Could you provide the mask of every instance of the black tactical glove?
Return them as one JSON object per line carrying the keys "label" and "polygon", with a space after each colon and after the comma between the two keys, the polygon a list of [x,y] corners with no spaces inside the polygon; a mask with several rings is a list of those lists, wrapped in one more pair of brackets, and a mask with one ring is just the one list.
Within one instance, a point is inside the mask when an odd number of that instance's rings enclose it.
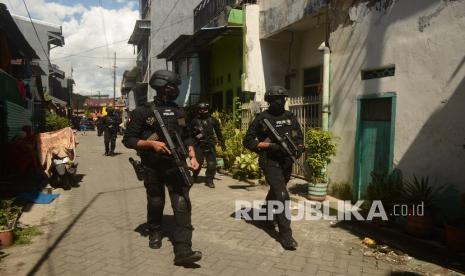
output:
{"label": "black tactical glove", "polygon": [[221,141],[220,144],[221,149],[224,151],[226,150],[226,146],[224,141]]}
{"label": "black tactical glove", "polygon": [[276,152],[281,151],[281,147],[278,144],[274,143],[270,143],[268,147],[267,146],[267,151],[272,152]]}

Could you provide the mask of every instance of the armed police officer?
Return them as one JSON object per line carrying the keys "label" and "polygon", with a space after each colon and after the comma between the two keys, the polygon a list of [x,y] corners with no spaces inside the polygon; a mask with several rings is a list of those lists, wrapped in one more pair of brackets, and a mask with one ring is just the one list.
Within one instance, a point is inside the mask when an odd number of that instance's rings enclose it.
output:
{"label": "armed police officer", "polygon": [[197,109],[197,114],[190,124],[190,128],[193,133],[196,157],[200,165],[198,169],[194,171],[194,180],[196,183],[204,159],[206,159],[207,165],[205,176],[205,185],[213,189],[215,186],[213,180],[216,173],[216,154],[215,145],[216,143],[214,135],[215,135],[224,151],[225,145],[220,126],[218,120],[210,115],[209,110],[209,105],[203,102],[198,104]]}
{"label": "armed police officer", "polygon": [[[174,214],[175,222],[173,240],[175,258],[174,262],[178,265],[190,264],[200,260],[202,256],[201,252],[192,250],[191,202],[189,196],[190,185],[186,181],[186,175],[179,170],[179,152],[187,150],[186,154],[190,159],[192,169],[196,170],[199,166],[196,160],[192,140],[186,122],[185,111],[174,102],[179,93],[178,86],[181,82],[178,75],[174,72],[163,70],[158,70],[152,76],[149,82],[150,86],[156,90],[156,95],[153,102],[137,108],[131,113],[131,118],[124,135],[123,142],[126,147],[138,150],[145,173],[144,178],[144,184],[147,196],[147,216],[149,232],[149,247],[156,249],[160,248],[162,244],[162,222],[165,199],[165,184],[168,189]],[[171,152],[170,142],[176,141],[175,152]]]}
{"label": "armed police officer", "polygon": [[105,155],[108,156],[114,156],[115,154],[116,141],[118,130],[119,125],[121,122],[119,116],[115,113],[113,108],[108,108],[107,111],[107,115],[102,118],[101,120],[101,124],[103,129],[105,149]]}
{"label": "armed police officer", "polygon": [[[270,189],[266,197],[266,202],[276,201],[276,202],[284,205],[284,209],[289,208],[289,194],[286,186],[291,176],[293,161],[301,155],[303,151],[303,136],[300,125],[293,113],[285,110],[285,98],[289,96],[285,88],[278,86],[273,86],[265,93],[265,99],[269,104],[268,109],[258,114],[252,122],[243,140],[243,145],[248,149],[259,154],[259,164],[264,173],[266,180],[270,187]],[[284,210],[282,212],[274,214],[273,220],[267,223],[274,228],[276,222],[279,229],[280,242],[283,247],[288,250],[294,250],[298,245],[293,237],[289,218],[286,215]],[[289,143],[294,145],[295,151],[295,155],[289,155],[283,146],[289,149],[288,145],[280,143],[275,137],[289,137]],[[266,208],[271,208],[268,203]]]}

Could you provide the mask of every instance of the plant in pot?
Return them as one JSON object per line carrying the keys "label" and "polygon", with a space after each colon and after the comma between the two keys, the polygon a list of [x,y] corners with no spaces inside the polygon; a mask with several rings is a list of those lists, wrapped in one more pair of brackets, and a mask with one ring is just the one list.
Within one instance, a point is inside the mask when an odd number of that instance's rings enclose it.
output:
{"label": "plant in pot", "polygon": [[4,248],[13,245],[13,238],[14,234],[13,233],[16,222],[21,210],[20,207],[14,205],[14,200],[1,200],[0,203],[0,248]]}
{"label": "plant in pot", "polygon": [[[445,225],[445,229],[446,239],[447,245],[451,250],[459,252],[465,252],[465,216],[461,215],[463,216],[446,221]],[[465,193],[463,193],[461,197],[462,209],[463,211],[465,208]]]}
{"label": "plant in pot", "polygon": [[310,181],[308,191],[308,198],[312,200],[322,201],[326,199],[328,185],[327,181],[326,166],[330,161],[332,156],[334,156],[336,152],[336,144],[331,133],[320,129],[313,128],[305,132],[305,140],[306,162],[310,169]]}
{"label": "plant in pot", "polygon": [[394,213],[394,205],[402,203],[403,183],[403,179],[402,172],[398,169],[394,169],[389,175],[385,172],[373,171],[371,174],[372,180],[368,186],[366,191],[366,195],[367,201],[365,201],[366,207],[365,209],[369,209],[373,201],[380,200],[389,218],[390,215]]}
{"label": "plant in pot", "polygon": [[406,229],[407,233],[420,237],[427,237],[431,235],[433,231],[433,212],[435,211],[435,207],[437,203],[437,195],[443,190],[445,186],[434,187],[431,185],[428,177],[423,177],[419,178],[415,176],[410,180],[405,182],[403,189],[403,199],[404,203],[409,205],[409,212],[406,223]]}
{"label": "plant in pot", "polygon": [[236,157],[234,162],[231,168],[231,172],[234,178],[242,180],[247,179],[256,179],[261,177],[261,171],[258,164],[258,155],[250,153],[246,153]]}

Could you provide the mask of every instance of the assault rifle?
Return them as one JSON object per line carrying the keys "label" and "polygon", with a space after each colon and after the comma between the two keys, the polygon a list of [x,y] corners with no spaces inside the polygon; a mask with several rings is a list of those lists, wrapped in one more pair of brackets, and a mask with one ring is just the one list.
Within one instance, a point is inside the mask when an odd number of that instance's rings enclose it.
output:
{"label": "assault rifle", "polygon": [[[187,165],[185,161],[187,154],[181,139],[178,133],[174,132],[177,141],[181,152],[185,156],[181,157],[178,151],[178,147],[175,144],[171,138],[170,134],[158,110],[154,108],[153,110],[157,121],[162,131],[162,134],[175,161],[176,167],[180,174],[183,181],[184,185],[190,188],[193,184],[191,180],[191,176]],[[184,162],[183,160],[184,157]]]}
{"label": "assault rifle", "polygon": [[292,140],[288,133],[285,134],[283,138],[272,125],[268,119],[264,118],[263,120],[266,126],[273,136],[273,137],[285,152],[293,161],[293,162],[297,164],[303,172],[307,172],[306,171],[303,165],[298,158],[299,153],[299,149],[298,148]]}

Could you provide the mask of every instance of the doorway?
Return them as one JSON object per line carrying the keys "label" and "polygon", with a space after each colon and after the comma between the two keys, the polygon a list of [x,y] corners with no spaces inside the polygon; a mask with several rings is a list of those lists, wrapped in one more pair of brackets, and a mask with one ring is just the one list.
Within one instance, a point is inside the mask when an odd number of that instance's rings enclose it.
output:
{"label": "doorway", "polygon": [[357,121],[355,162],[354,185],[354,196],[356,200],[365,198],[366,189],[372,180],[371,172],[373,172],[389,174],[392,170],[393,162],[395,115],[395,93],[386,93],[386,94],[368,97],[362,97],[358,99],[358,117]]}

